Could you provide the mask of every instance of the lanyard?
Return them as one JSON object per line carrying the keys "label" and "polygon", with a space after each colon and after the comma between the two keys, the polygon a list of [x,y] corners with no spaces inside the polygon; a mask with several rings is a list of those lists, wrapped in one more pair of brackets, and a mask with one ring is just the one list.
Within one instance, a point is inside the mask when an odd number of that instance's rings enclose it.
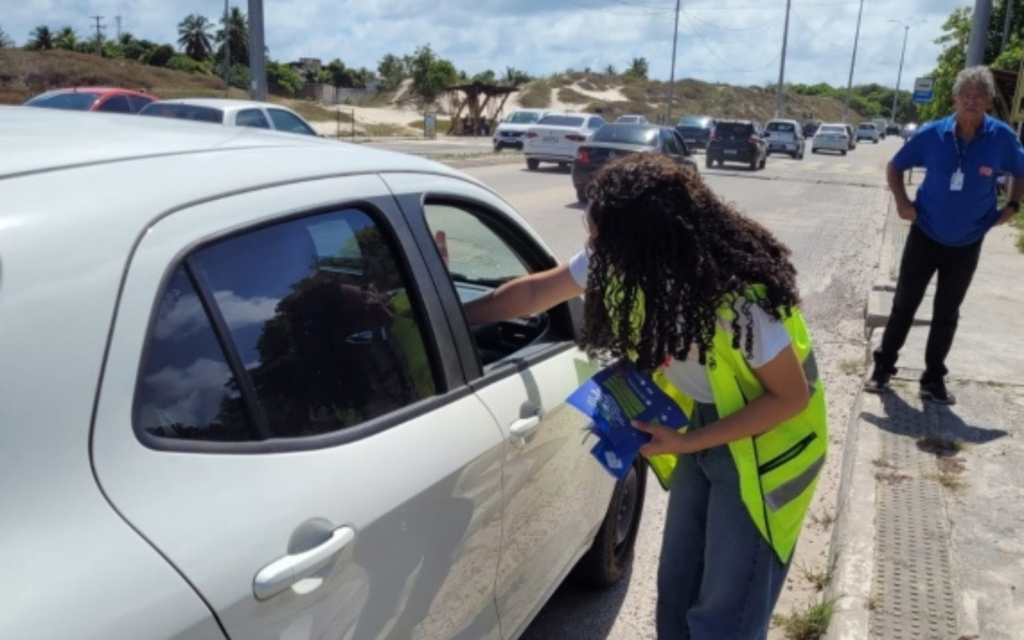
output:
{"label": "lanyard", "polygon": [[958,166],[957,169],[958,173],[963,173],[962,169],[963,161],[970,143],[968,141],[965,145],[962,150],[960,145],[957,130],[958,125],[954,124],[954,142],[956,150]]}

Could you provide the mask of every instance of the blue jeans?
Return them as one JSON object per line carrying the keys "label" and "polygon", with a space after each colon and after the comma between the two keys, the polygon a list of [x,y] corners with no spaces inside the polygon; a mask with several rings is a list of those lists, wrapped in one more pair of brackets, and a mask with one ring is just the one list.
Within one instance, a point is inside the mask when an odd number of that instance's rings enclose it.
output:
{"label": "blue jeans", "polygon": [[[788,571],[755,526],[740,496],[738,473],[727,446],[719,446],[696,454],[680,456],[671,484],[658,576],[657,631],[659,640],[762,640],[766,638],[772,613]],[[713,406],[700,405],[694,420],[694,428],[704,428],[716,419]]]}

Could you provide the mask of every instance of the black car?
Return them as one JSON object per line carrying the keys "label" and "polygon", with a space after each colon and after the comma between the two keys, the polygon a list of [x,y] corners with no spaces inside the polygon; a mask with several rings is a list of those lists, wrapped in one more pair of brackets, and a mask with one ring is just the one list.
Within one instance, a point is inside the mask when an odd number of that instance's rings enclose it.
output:
{"label": "black car", "polygon": [[752,171],[765,167],[767,156],[767,143],[760,123],[748,120],[722,120],[717,123],[714,134],[710,140],[706,152],[706,165],[709,169],[716,163],[720,166],[727,162],[746,163]]}
{"label": "black car", "polygon": [[891,122],[885,127],[885,131],[886,135],[901,135],[901,126],[895,122]]}
{"label": "black car", "polygon": [[821,120],[815,119],[808,119],[802,125],[802,130],[804,137],[809,139],[814,137],[818,129],[823,123]]}
{"label": "black car", "polygon": [[575,156],[572,168],[572,179],[580,204],[587,201],[586,188],[595,172],[605,163],[613,158],[635,153],[655,153],[664,155],[678,163],[697,171],[697,167],[684,141],[676,130],[664,126],[610,123],[606,124],[595,132],[588,141],[580,145]]}
{"label": "black car", "polygon": [[680,133],[685,142],[690,149],[706,149],[709,141],[714,131],[716,123],[716,119],[712,117],[703,115],[690,115],[682,118],[675,126],[676,131]]}

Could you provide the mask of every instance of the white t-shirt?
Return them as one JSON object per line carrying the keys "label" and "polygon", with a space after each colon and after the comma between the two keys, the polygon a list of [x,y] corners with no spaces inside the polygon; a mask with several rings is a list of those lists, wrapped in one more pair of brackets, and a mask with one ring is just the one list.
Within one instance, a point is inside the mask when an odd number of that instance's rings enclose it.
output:
{"label": "white t-shirt", "polygon": [[[791,339],[783,324],[756,305],[751,305],[749,310],[751,314],[753,335],[751,357],[747,357],[746,348],[746,322],[741,322],[740,352],[752,368],[756,369],[771,361],[791,343]],[[699,363],[697,350],[694,345],[686,360],[670,359],[665,371],[670,382],[679,389],[697,401],[710,404],[714,402],[710,381],[704,366]],[[577,284],[585,289],[589,272],[589,255],[586,250],[582,250],[571,258],[568,264],[570,272]],[[742,305],[742,298],[736,305]]]}

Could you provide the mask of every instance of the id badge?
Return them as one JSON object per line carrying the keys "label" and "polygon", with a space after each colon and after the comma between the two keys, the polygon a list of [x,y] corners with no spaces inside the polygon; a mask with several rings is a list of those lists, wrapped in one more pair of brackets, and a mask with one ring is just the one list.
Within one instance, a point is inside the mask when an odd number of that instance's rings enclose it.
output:
{"label": "id badge", "polygon": [[964,175],[962,171],[958,170],[951,175],[950,190],[956,192],[962,191],[964,182]]}

